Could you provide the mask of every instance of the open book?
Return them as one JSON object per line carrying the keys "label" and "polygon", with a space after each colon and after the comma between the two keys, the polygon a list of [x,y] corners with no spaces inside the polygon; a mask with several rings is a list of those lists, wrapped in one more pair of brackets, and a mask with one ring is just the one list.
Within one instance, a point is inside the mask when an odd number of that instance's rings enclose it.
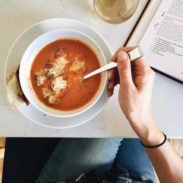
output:
{"label": "open book", "polygon": [[[149,60],[151,67],[179,81],[183,82],[183,0],[162,0],[157,3],[159,0],[151,0],[144,14],[137,25],[133,32],[128,41],[127,46],[138,44],[141,46],[145,56]],[[152,5],[156,1],[156,5]],[[152,12],[149,15],[148,12]]]}

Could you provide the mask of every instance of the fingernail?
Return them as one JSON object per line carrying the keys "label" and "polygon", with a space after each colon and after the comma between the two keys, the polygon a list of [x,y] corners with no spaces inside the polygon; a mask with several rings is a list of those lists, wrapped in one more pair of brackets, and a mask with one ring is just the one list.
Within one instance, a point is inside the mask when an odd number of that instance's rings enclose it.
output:
{"label": "fingernail", "polygon": [[127,59],[127,53],[123,51],[121,51],[120,53],[119,51],[118,58],[117,56],[118,61],[123,61]]}

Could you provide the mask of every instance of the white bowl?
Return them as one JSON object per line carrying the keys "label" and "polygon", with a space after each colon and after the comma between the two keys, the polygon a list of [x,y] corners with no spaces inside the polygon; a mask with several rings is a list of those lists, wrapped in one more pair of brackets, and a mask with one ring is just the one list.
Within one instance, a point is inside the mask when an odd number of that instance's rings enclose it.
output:
{"label": "white bowl", "polygon": [[42,35],[33,41],[25,51],[20,63],[20,69],[19,74],[21,89],[22,87],[23,92],[32,105],[38,109],[40,111],[46,114],[56,117],[70,117],[78,115],[88,110],[94,106],[94,105],[99,99],[104,92],[107,82],[107,74],[105,73],[102,74],[102,78],[100,86],[96,94],[87,104],[80,108],[75,110],[69,111],[63,111],[54,109],[47,106],[39,100],[34,90],[33,89],[30,78],[30,70],[33,62],[40,50],[48,44],[55,41],[56,40],[64,38],[77,39],[85,43],[86,44],[94,51],[98,58],[101,66],[105,65],[107,63],[106,59],[102,50],[95,40],[94,40],[85,34],[81,32],[75,30],[69,29],[58,29],[60,30],[56,30],[48,32]]}

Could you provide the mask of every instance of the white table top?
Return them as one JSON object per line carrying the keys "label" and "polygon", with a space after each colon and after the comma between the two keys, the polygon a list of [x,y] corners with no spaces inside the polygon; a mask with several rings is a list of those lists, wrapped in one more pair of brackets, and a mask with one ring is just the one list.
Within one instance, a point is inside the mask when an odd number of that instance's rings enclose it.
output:
{"label": "white table top", "polygon": [[[3,72],[7,53],[12,43],[20,33],[26,29],[26,28],[35,23],[48,18],[63,17],[76,18],[91,25],[101,33],[102,33],[110,45],[113,51],[114,51],[123,44],[131,31],[147,1],[148,0],[141,0],[137,10],[132,18],[125,22],[124,23],[115,25],[109,24],[99,19],[93,11],[92,0],[53,0],[55,1],[45,0],[28,1],[22,0],[13,0],[9,1],[5,0],[0,0],[0,83],[3,83]],[[23,136],[60,137],[135,137],[135,135],[121,111],[119,107],[117,98],[118,88],[116,88],[115,93],[103,110],[97,117],[85,124],[74,128],[62,130],[52,129],[42,127],[30,122],[18,112],[12,109],[8,103],[6,97],[5,85],[1,84],[0,95],[0,136]],[[163,76],[156,74],[153,96],[153,111],[155,119],[164,132],[168,134],[169,137],[179,138],[183,137],[183,85],[177,83]]]}

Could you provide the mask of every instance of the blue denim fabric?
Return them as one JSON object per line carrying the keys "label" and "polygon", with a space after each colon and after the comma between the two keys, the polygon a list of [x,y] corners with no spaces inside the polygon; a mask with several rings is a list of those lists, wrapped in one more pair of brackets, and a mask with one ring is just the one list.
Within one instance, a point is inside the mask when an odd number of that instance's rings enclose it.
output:
{"label": "blue denim fabric", "polygon": [[82,174],[94,169],[98,171],[111,171],[113,166],[120,164],[124,168],[128,169],[128,170],[151,179],[156,183],[152,165],[144,149],[141,145],[137,139],[125,139],[125,140],[114,138],[112,139],[62,139],[58,145],[50,159],[46,165],[36,183],[42,183],[55,182],[63,180],[69,180],[77,177]]}
{"label": "blue denim fabric", "polygon": [[36,183],[42,183],[55,182],[61,180],[69,180],[75,178],[84,173],[90,171],[94,169],[102,171],[111,171],[112,165],[117,153],[117,151],[120,145],[121,139],[79,139],[73,138],[75,139],[62,139],[58,145],[50,158],[47,163]]}
{"label": "blue denim fabric", "polygon": [[125,139],[121,142],[121,146],[119,148],[114,164],[114,166],[119,165],[123,168],[127,170],[132,173],[146,177],[150,179],[154,182],[156,182],[156,179],[154,173],[154,169],[150,159],[149,158],[144,148],[141,144],[139,140],[140,139]]}

